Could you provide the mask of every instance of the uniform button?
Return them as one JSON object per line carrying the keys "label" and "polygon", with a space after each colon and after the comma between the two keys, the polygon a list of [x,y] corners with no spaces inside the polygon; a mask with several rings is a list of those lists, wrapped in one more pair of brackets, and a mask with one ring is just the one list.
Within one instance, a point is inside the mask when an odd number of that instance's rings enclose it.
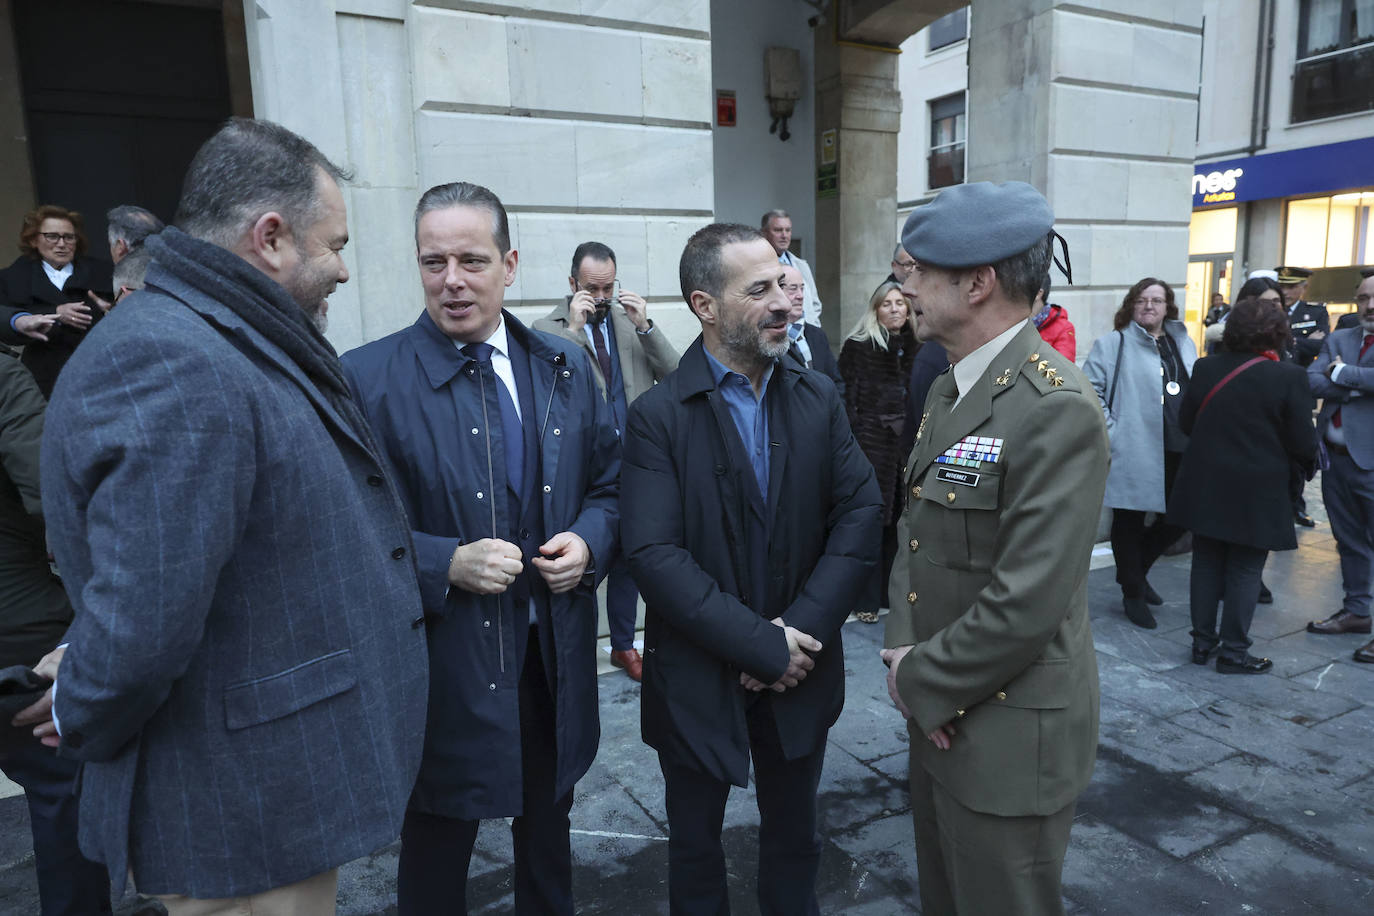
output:
{"label": "uniform button", "polygon": [[566,370],[564,370],[562,374],[565,379],[570,377],[570,371]]}
{"label": "uniform button", "polygon": [[917,594],[914,592],[909,592],[906,599],[908,603],[913,605],[917,602],[918,598]]}
{"label": "uniform button", "polygon": [[402,559],[405,555],[406,552],[404,547],[397,546],[391,553],[392,558],[398,560]]}
{"label": "uniform button", "polygon": [[482,491],[477,491],[476,493],[476,497],[479,501],[480,500],[484,498],[484,495]]}
{"label": "uniform button", "polygon": [[561,434],[561,429],[557,428],[555,428],[552,433],[556,436],[560,436]]}
{"label": "uniform button", "polygon": [[953,503],[956,499],[956,493],[952,491],[947,494],[946,498],[948,502]]}
{"label": "uniform button", "polygon": [[479,428],[475,427],[472,427],[470,431],[472,435],[478,435],[479,433]]}
{"label": "uniform button", "polygon": [[490,628],[490,624],[491,625],[489,620],[484,620],[483,623],[484,628]]}
{"label": "uniform button", "polygon": [[489,683],[489,691],[495,691],[497,686],[493,683]]}
{"label": "uniform button", "polygon": [[919,547],[919,540],[912,538],[909,543],[910,551],[913,552],[917,552]]}
{"label": "uniform button", "polygon": [[412,629],[417,629],[421,628],[424,624],[424,616],[422,615],[412,620],[411,625]]}
{"label": "uniform button", "polygon": [[551,491],[551,486],[549,485],[544,485],[543,488],[543,492],[546,493],[550,493]]}
{"label": "uniform button", "polygon": [[996,693],[996,698],[999,700],[1006,700],[1007,694],[1001,690]]}
{"label": "uniform button", "polygon": [[529,529],[525,528],[520,530],[519,534],[520,540],[528,540],[532,535]]}
{"label": "uniform button", "polygon": [[919,498],[921,494],[921,486],[916,486],[913,490],[913,495]]}
{"label": "uniform button", "polygon": [[383,482],[383,478],[378,475],[369,475],[366,480],[367,484],[374,487],[380,487]]}
{"label": "uniform button", "polygon": [[961,709],[956,709],[956,717],[965,717],[965,710]]}

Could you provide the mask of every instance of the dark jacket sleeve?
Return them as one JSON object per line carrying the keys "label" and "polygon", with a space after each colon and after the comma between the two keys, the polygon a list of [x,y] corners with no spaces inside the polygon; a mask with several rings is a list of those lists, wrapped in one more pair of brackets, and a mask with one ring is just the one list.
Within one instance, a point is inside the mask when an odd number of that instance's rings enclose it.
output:
{"label": "dark jacket sleeve", "polygon": [[857,343],[847,339],[842,347],[838,362],[838,370],[844,382],[842,390],[843,402],[848,422],[851,428],[856,424],[858,415],[858,405],[863,395],[860,360]]}
{"label": "dark jacket sleeve", "polygon": [[682,476],[689,477],[693,469],[678,467],[672,455],[672,408],[686,409],[664,397],[644,395],[630,406],[621,479],[622,535],[625,555],[646,604],[688,639],[765,683],[774,683],[787,671],[789,656],[785,632],[721,589],[715,579],[698,564],[686,545],[683,498],[692,491],[683,485]]}
{"label": "dark jacket sleeve", "polygon": [[873,468],[856,441],[837,395],[831,395],[829,416],[829,449],[832,467],[831,486],[825,523],[827,534],[824,552],[815,562],[805,584],[782,616],[786,623],[825,643],[837,632],[855,605],[855,596],[863,593],[877,565],[880,549],[882,499]]}
{"label": "dark jacket sleeve", "polygon": [[32,516],[41,517],[40,479],[40,448],[46,403],[31,374],[17,359],[9,356],[0,356],[0,465],[20,496],[25,510]]}
{"label": "dark jacket sleeve", "polygon": [[595,433],[588,438],[587,452],[580,458],[587,462],[586,474],[587,486],[582,496],[580,509],[569,529],[584,540],[592,554],[591,563],[583,577],[587,584],[594,585],[604,578],[610,567],[610,560],[619,546],[620,510],[621,443],[613,424],[610,406],[599,390],[588,360],[578,353],[571,358],[581,358],[588,365],[579,375],[583,382],[582,402],[592,405],[592,423]]}
{"label": "dark jacket sleeve", "polygon": [[839,370],[836,359],[831,350],[828,338],[822,330],[811,325],[806,325],[805,329],[812,352],[812,367],[824,373],[831,378],[840,394],[844,396],[846,388],[846,383]]}

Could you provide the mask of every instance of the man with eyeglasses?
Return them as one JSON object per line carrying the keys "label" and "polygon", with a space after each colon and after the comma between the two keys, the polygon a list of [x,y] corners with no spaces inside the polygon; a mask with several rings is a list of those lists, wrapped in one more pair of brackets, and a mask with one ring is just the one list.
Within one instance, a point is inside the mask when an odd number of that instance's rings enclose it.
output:
{"label": "man with eyeglasses", "polygon": [[[1371,583],[1374,578],[1374,397],[1374,325],[1374,275],[1365,275],[1355,295],[1359,327],[1339,328],[1326,336],[1321,350],[1307,371],[1312,394],[1324,401],[1317,420],[1318,432],[1329,458],[1329,466],[1322,473],[1322,494],[1340,558],[1344,595],[1342,607],[1330,617],[1307,624],[1308,633],[1332,635],[1371,633]],[[1374,640],[1354,651],[1354,661],[1374,664]]]}
{"label": "man with eyeglasses", "polygon": [[844,383],[827,336],[820,327],[804,322],[804,307],[806,296],[806,284],[801,274],[795,267],[783,265],[782,288],[791,305],[788,317],[789,355],[807,368],[816,369],[830,377],[842,398],[844,393]]}
{"label": "man with eyeglasses", "polygon": [[[563,304],[533,324],[533,328],[562,336],[583,348],[591,359],[597,383],[610,404],[617,433],[623,435],[629,404],[676,368],[680,357],[665,335],[647,316],[647,304],[641,296],[618,286],[616,256],[610,247],[595,240],[581,243],[573,253],[569,283],[570,291]],[[606,599],[612,663],[638,682],[642,676],[642,659],[633,642],[639,595],[622,557],[616,556],[609,570]]]}
{"label": "man with eyeglasses", "polygon": [[885,282],[894,282],[898,284],[903,284],[914,268],[916,262],[902,247],[899,242],[895,247],[891,262],[891,272]]}

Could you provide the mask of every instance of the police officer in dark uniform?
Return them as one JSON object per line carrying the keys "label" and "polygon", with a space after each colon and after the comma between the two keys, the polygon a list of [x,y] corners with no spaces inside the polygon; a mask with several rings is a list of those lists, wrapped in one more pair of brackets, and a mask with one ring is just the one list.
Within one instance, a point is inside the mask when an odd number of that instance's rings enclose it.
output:
{"label": "police officer in dark uniform", "polygon": [[[1314,272],[1308,268],[1281,266],[1274,269],[1289,309],[1289,322],[1292,337],[1289,348],[1292,361],[1304,368],[1310,365],[1322,349],[1323,341],[1331,329],[1326,303],[1313,303],[1305,301],[1308,282]],[[1294,514],[1296,523],[1304,527],[1313,528],[1315,522],[1306,511],[1305,500],[1300,492],[1294,497]]]}

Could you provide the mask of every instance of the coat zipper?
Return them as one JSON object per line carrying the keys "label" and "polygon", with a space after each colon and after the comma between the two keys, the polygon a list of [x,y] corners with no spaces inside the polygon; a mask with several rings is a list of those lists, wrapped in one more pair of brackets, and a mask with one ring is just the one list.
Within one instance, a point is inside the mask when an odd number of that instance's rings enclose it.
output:
{"label": "coat zipper", "polygon": [[[479,365],[477,372],[479,383],[479,391],[483,412],[483,420],[489,483],[488,492],[490,499],[491,529],[493,539],[499,539],[496,512],[496,495],[494,481],[494,468],[490,437],[490,425],[485,392],[485,380]],[[493,595],[497,608],[499,666],[500,672],[504,675],[506,671],[504,651],[504,617],[502,607],[501,595]]]}

